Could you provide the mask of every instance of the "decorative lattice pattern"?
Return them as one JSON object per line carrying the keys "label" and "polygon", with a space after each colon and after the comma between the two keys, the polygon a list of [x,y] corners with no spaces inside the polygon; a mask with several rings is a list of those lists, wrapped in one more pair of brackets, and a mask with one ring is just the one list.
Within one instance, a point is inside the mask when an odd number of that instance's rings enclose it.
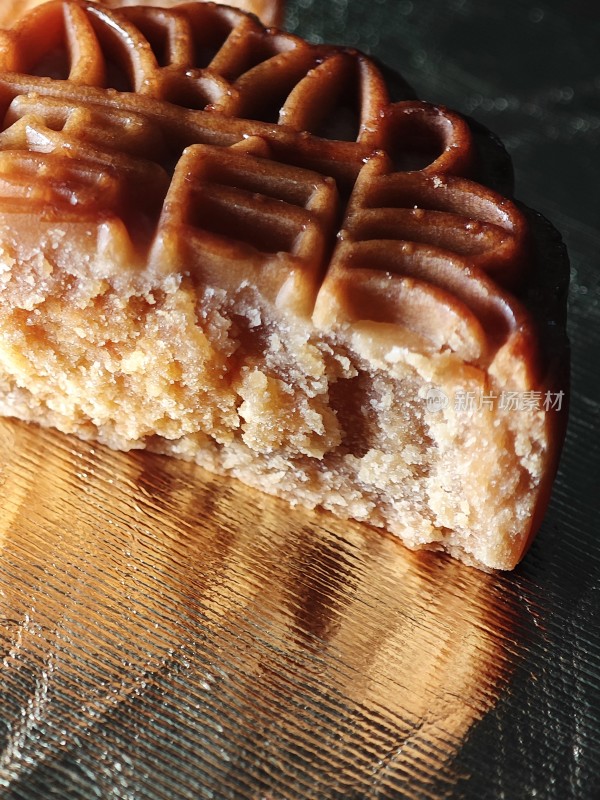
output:
{"label": "decorative lattice pattern", "polygon": [[35,9],[3,37],[0,53],[0,94],[3,122],[0,138],[0,204],[26,202],[44,214],[71,213],[74,207],[90,217],[115,215],[122,219],[142,258],[157,270],[174,269],[181,262],[199,278],[227,288],[251,279],[274,304],[313,319],[323,328],[364,319],[407,327],[440,348],[448,347],[470,360],[487,360],[511,334],[526,328],[525,314],[508,292],[519,285],[527,260],[526,230],[522,216],[512,203],[469,179],[475,162],[473,138],[465,121],[447,110],[409,99],[391,102],[382,73],[368,58],[352,50],[311,45],[295,36],[263,28],[257,19],[235,9],[206,3],[185,3],[169,9],[129,5],[116,10],[81,0],[55,0]]}

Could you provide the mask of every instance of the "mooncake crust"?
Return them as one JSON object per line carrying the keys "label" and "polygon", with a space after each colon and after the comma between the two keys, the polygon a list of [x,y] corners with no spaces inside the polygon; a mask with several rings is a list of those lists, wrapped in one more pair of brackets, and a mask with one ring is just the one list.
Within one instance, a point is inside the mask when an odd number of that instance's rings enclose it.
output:
{"label": "mooncake crust", "polygon": [[568,352],[564,317],[568,269],[564,248],[549,223],[510,199],[511,163],[493,135],[451,110],[415,99],[401,80],[391,85],[375,62],[353,49],[310,44],[295,36],[264,27],[250,14],[210,3],[186,3],[167,9],[143,6],[111,8],[82,0],[56,0],[35,9],[1,38],[0,93],[4,120],[0,137],[0,411],[122,449],[146,447],[190,460],[280,496],[386,528],[412,547],[439,548],[480,567],[512,568],[524,554],[544,514],[564,432]]}

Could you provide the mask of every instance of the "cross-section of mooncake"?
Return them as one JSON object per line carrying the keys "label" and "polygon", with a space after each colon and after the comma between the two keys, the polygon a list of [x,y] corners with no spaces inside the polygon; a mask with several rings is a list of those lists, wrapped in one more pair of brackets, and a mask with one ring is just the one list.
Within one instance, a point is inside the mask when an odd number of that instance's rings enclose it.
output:
{"label": "cross-section of mooncake", "polygon": [[560,239],[545,221],[507,199],[506,157],[493,137],[446,109],[416,100],[398,78],[390,90],[378,65],[352,49],[310,45],[297,37],[262,27],[256,18],[229,7],[191,2],[168,8],[54,0],[31,11],[0,41],[0,412],[124,449],[149,448],[184,458],[290,500],[388,529],[411,547],[441,548],[468,562],[494,568],[511,568],[520,560],[542,518],[558,460],[566,407],[565,293],[568,270]]}

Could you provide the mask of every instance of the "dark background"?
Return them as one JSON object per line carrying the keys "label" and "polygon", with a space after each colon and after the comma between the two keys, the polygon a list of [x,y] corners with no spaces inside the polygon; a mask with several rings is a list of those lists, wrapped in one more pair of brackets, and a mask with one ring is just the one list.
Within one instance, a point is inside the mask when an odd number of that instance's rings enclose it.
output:
{"label": "dark background", "polygon": [[484,2],[472,0],[368,0],[300,0],[290,3],[288,22],[292,29],[314,40],[330,40],[367,50],[400,71],[423,99],[447,105],[472,116],[500,135],[513,158],[518,198],[547,216],[564,236],[572,264],[569,329],[572,347],[572,402],[567,441],[549,513],[531,554],[513,576],[505,577],[507,593],[519,592],[531,609],[533,633],[507,693],[493,712],[474,728],[456,766],[466,774],[455,795],[473,798],[600,798],[600,272],[600,5],[592,2]]}

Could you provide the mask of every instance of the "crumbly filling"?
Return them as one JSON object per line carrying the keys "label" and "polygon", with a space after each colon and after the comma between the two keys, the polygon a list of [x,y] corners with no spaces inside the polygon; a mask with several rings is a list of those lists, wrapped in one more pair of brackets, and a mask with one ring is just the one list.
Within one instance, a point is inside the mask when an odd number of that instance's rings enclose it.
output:
{"label": "crumbly filling", "polygon": [[411,547],[431,546],[468,554],[472,561],[502,567],[505,553],[530,516],[543,469],[546,445],[543,415],[506,413],[496,408],[460,412],[451,404],[436,412],[428,408],[425,395],[432,386],[450,397],[457,390],[490,390],[487,374],[466,366],[451,353],[425,353],[421,362],[413,350],[397,347],[383,361],[358,350],[348,334],[316,332],[308,321],[280,317],[247,285],[234,294],[194,286],[188,277],[172,275],[148,285],[139,276],[117,292],[110,280],[71,275],[39,256],[12,271],[10,253],[5,252],[0,280],[0,412],[48,425],[121,449],[150,448],[185,458],[296,502],[330,509],[341,515],[388,528]]}

